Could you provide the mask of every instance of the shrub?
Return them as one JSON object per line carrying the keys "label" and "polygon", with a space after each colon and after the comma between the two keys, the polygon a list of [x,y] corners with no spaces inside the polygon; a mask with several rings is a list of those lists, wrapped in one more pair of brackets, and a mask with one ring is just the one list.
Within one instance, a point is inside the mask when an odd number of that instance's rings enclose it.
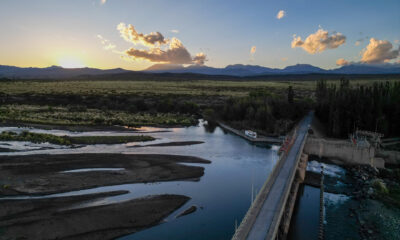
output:
{"label": "shrub", "polygon": [[385,194],[385,195],[389,193],[389,190],[387,188],[385,183],[380,179],[376,179],[372,181],[372,185],[376,191],[377,193],[381,194]]}

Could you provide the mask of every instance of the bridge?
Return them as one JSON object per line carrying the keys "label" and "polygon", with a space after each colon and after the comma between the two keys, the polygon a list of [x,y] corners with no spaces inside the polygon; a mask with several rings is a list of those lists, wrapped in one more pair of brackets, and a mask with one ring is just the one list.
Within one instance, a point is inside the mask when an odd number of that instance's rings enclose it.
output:
{"label": "bridge", "polygon": [[245,240],[243,239],[256,240],[275,239],[277,235],[278,230],[285,207],[296,172],[297,167],[307,138],[308,127],[311,123],[313,117],[313,113],[309,113],[298,125],[293,136],[292,146],[287,153],[282,153],[281,157],[271,173],[254,201],[246,214],[239,227],[236,231],[232,239],[235,240]]}

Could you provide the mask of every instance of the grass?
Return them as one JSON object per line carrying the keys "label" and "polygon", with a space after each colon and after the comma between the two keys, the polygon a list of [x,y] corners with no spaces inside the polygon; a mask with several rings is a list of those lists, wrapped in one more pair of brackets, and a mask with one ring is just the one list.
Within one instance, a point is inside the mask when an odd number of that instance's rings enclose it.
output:
{"label": "grass", "polygon": [[196,120],[190,115],[167,113],[132,113],[121,111],[110,110],[88,109],[78,112],[72,112],[66,107],[56,107],[33,105],[21,105],[12,104],[0,106],[0,121],[16,123],[20,122],[25,123],[45,124],[56,125],[102,125],[106,126],[117,125],[135,126],[152,125],[185,125],[185,126],[193,124]]}
{"label": "grass", "polygon": [[[121,81],[117,80],[109,81],[90,81],[86,80],[66,81],[61,80],[53,81],[6,81],[0,82],[0,88],[2,93],[10,95],[27,94],[65,94],[88,95],[129,95],[133,94],[140,95],[163,95],[170,94],[177,95],[212,96],[216,95],[223,96],[246,96],[250,91],[262,88],[281,93],[282,91],[287,89],[288,85],[292,85],[295,90],[299,92],[303,92],[311,94],[314,90],[316,85],[316,81],[291,81],[289,76],[287,81],[256,81],[252,80],[232,81],[200,80],[174,81]],[[355,84],[366,85],[371,84],[375,81],[381,81],[383,80],[363,79],[351,80],[351,84]],[[338,84],[338,80],[329,80],[328,83]],[[400,76],[399,79],[392,79],[389,81],[400,81]]]}
{"label": "grass", "polygon": [[14,132],[6,131],[0,133],[0,141],[27,141],[35,143],[41,143],[48,142],[54,144],[61,145],[84,144],[116,144],[132,142],[136,142],[151,141],[155,139],[150,136],[138,135],[140,136],[84,136],[80,137],[62,136],[58,136],[50,134],[35,133],[24,131],[19,134]]}

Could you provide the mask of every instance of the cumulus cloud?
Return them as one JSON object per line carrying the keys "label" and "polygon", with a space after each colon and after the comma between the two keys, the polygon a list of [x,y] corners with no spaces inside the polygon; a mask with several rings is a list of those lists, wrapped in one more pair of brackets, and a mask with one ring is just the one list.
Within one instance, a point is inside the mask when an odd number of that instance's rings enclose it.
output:
{"label": "cumulus cloud", "polygon": [[195,54],[197,55],[193,58],[193,62],[196,64],[200,65],[204,65],[205,61],[209,61],[208,60],[205,54],[201,52],[202,53]]}
{"label": "cumulus cloud", "polygon": [[104,49],[107,50],[111,50],[115,48],[116,46],[107,39],[106,39],[102,36],[101,35],[97,35],[97,38],[99,38]]}
{"label": "cumulus cloud", "polygon": [[282,19],[286,14],[287,13],[283,10],[280,10],[277,15],[276,18],[278,19]]}
{"label": "cumulus cloud", "polygon": [[341,58],[336,61],[336,65],[341,66],[349,65],[350,63],[350,62],[342,58]]}
{"label": "cumulus cloud", "polygon": [[398,57],[399,57],[400,49],[394,49],[392,44],[389,41],[385,40],[380,40],[373,38],[371,38],[369,43],[366,48],[361,51],[362,56],[361,61],[361,62],[366,63],[371,63],[373,64],[378,63],[382,63],[387,62]]}
{"label": "cumulus cloud", "polygon": [[316,32],[311,34],[303,41],[300,36],[294,35],[291,45],[292,48],[300,47],[310,54],[320,53],[328,49],[334,49],[345,43],[346,37],[340,33],[334,33],[331,35],[326,31],[321,28]]}
{"label": "cumulus cloud", "polygon": [[126,23],[120,23],[117,27],[117,28],[120,32],[122,38],[123,37],[126,41],[131,42],[135,44],[142,44],[146,46],[153,47],[157,45],[161,45],[169,43],[168,42],[161,33],[157,32],[152,32],[148,34],[138,33],[133,25],[129,24],[129,25],[124,24]]}
{"label": "cumulus cloud", "polygon": [[127,57],[131,60],[143,60],[160,63],[179,64],[204,64],[207,59],[206,55],[202,52],[197,54],[193,57],[178,38],[166,39],[160,32],[153,32],[149,34],[138,33],[133,25],[129,24],[120,23],[117,28],[120,32],[122,38],[136,45],[141,44],[149,49],[143,49],[131,48],[125,51],[123,59]]}
{"label": "cumulus cloud", "polygon": [[102,5],[104,5],[105,4],[107,0],[101,0],[100,3]]}
{"label": "cumulus cloud", "polygon": [[179,33],[179,30],[174,29],[170,31],[173,33]]}

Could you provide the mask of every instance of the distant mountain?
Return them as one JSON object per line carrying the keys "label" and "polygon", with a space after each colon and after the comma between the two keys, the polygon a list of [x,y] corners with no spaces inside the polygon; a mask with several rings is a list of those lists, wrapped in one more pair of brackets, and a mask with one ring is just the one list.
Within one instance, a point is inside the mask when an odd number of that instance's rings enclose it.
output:
{"label": "distant mountain", "polygon": [[192,65],[185,67],[181,65],[176,68],[169,66],[163,69],[159,63],[145,70],[145,72],[158,73],[191,73],[213,75],[245,76],[270,75],[279,74],[400,74],[400,64],[382,64],[378,65],[356,64],[349,65],[338,68],[337,69],[327,70],[307,64],[299,64],[291,66],[288,66],[283,69],[271,68],[254,65],[245,65],[241,64],[229,65],[224,68],[215,68],[206,66]]}
{"label": "distant mountain", "polygon": [[288,74],[301,74],[318,73],[327,73],[330,71],[322,69],[318,67],[313,66],[308,64],[296,64],[298,65],[288,66],[286,68],[282,69],[282,72]]}
{"label": "distant mountain", "polygon": [[353,64],[334,69],[327,70],[307,64],[299,64],[286,67],[282,69],[272,68],[254,65],[245,65],[241,64],[229,65],[223,68],[216,68],[203,65],[193,65],[185,66],[178,64],[156,64],[141,72],[125,70],[120,68],[105,70],[90,68],[82,68],[68,69],[57,66],[53,66],[46,68],[23,68],[12,66],[8,66],[0,65],[0,78],[35,79],[46,79],[51,78],[58,79],[91,76],[95,76],[111,74],[116,75],[126,73],[143,74],[154,73],[158,73],[162,74],[167,73],[179,74],[184,73],[190,74],[219,75],[239,77],[252,76],[275,75],[286,75],[295,74],[299,75],[308,74],[400,74],[400,64],[381,64],[377,65],[357,64]]}
{"label": "distant mountain", "polygon": [[352,65],[347,65],[337,69],[331,71],[335,72],[333,73],[342,74],[400,74],[400,64],[384,64],[376,65],[356,64],[350,64]]}
{"label": "distant mountain", "polygon": [[45,68],[23,68],[11,66],[0,65],[0,77],[13,78],[33,79],[34,78],[69,78],[81,76],[85,76],[109,74],[114,74],[130,72],[130,71],[119,68],[114,69],[104,70],[92,68],[64,68],[57,66],[53,66]]}

